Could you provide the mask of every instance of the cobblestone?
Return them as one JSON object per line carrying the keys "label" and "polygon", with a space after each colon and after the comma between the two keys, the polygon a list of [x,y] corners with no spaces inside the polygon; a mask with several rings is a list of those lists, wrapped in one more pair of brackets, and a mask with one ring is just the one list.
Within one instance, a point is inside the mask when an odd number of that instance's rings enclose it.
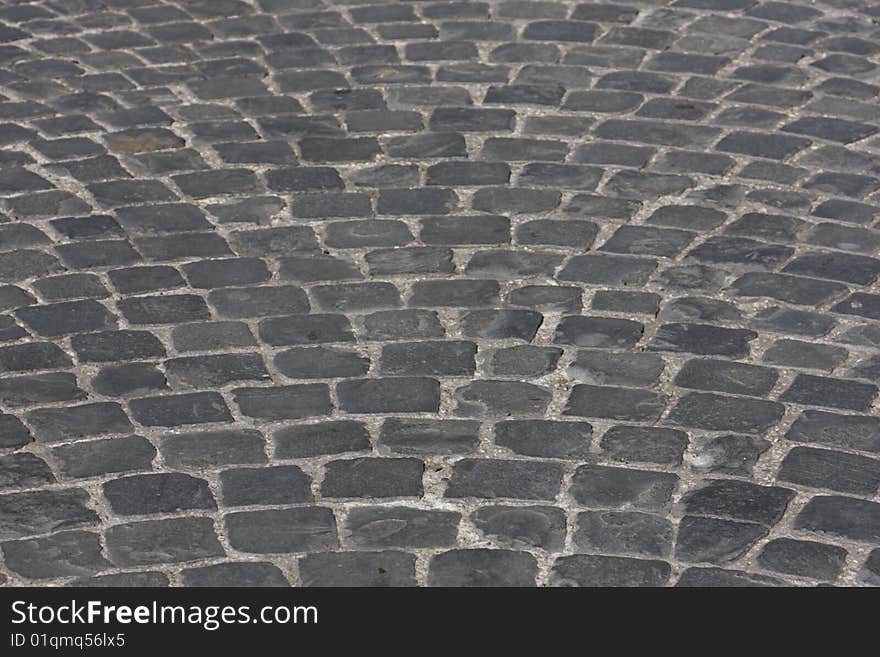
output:
{"label": "cobblestone", "polygon": [[0,0],[0,146],[0,582],[15,586],[675,586],[880,586],[880,141],[878,15],[870,0],[639,0],[612,2],[263,0],[72,3]]}

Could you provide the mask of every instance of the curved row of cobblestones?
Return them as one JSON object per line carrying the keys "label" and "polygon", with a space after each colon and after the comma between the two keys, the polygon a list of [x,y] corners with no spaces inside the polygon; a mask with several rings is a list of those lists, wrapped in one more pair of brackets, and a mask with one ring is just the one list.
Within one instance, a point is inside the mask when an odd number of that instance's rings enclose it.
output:
{"label": "curved row of cobblestones", "polygon": [[880,135],[880,7],[869,0],[621,0],[621,4],[554,1],[203,0],[2,0],[0,18],[0,582],[15,585],[880,585]]}

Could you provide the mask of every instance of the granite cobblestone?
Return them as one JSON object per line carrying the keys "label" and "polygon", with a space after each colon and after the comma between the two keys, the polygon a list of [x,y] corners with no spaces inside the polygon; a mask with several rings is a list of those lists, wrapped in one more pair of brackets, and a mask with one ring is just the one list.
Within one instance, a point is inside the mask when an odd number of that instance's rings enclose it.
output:
{"label": "granite cobblestone", "polygon": [[869,0],[629,0],[618,2],[271,0],[104,0],[100,3],[0,0],[0,579],[5,585],[508,586],[878,586],[880,577],[880,38],[877,9]]}

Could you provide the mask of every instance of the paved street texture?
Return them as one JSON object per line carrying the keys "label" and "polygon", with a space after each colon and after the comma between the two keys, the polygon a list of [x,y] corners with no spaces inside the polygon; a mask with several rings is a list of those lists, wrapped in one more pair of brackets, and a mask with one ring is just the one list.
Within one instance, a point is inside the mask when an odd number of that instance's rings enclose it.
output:
{"label": "paved street texture", "polygon": [[795,585],[880,583],[880,286],[880,5],[870,0],[653,0],[611,4],[541,1],[367,3],[325,0],[58,0],[6,2],[0,8],[0,283],[0,549],[0,580],[10,585]]}

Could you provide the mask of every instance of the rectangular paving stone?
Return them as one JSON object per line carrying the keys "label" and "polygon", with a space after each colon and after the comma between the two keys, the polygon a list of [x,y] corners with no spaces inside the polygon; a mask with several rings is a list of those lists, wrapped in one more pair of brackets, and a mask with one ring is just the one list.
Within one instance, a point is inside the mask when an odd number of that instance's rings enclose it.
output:
{"label": "rectangular paving stone", "polygon": [[860,495],[872,495],[880,486],[880,460],[831,450],[806,447],[795,447],[788,452],[780,467],[779,480],[805,486],[828,489],[845,493]]}
{"label": "rectangular paving stone", "polygon": [[720,564],[725,564],[735,561],[750,550],[768,531],[766,527],[756,523],[736,521],[710,517],[686,516],[680,521],[674,553],[677,560],[687,562],[698,562]]}
{"label": "rectangular paving stone", "polygon": [[55,475],[44,460],[27,452],[21,452],[17,454],[9,454],[5,456],[0,456],[0,465],[5,473],[5,480],[0,486],[0,490],[11,490],[25,488],[35,488],[41,485],[55,483]]}
{"label": "rectangular paving stone", "polygon": [[454,544],[457,537],[460,518],[460,514],[453,511],[427,511],[403,506],[393,507],[378,506],[354,508],[347,514],[343,537],[344,542],[356,548],[413,548],[446,547]]}
{"label": "rectangular paving stone", "polygon": [[775,268],[793,254],[793,248],[780,245],[771,245],[747,238],[720,236],[710,238],[689,252],[688,256],[699,261],[717,264],[737,265],[746,266],[750,268],[762,268],[766,269]]}
{"label": "rectangular paving stone", "polygon": [[16,316],[39,335],[47,337],[56,337],[71,333],[79,333],[116,328],[117,322],[115,316],[102,304],[93,300],[74,301],[26,307],[16,311]]}
{"label": "rectangular paving stone", "polygon": [[785,125],[780,129],[786,132],[807,135],[844,143],[861,139],[877,131],[879,127],[868,124],[863,124],[831,117],[803,117]]}
{"label": "rectangular paving stone", "polygon": [[261,554],[303,552],[337,547],[338,543],[335,517],[329,508],[321,507],[305,507],[299,508],[238,512],[227,514],[224,519],[231,547],[244,552]]}
{"label": "rectangular paving stone", "polygon": [[532,505],[528,506],[489,505],[478,508],[469,518],[483,535],[500,545],[539,547],[548,550],[558,549],[563,545],[566,531],[566,519],[561,509],[553,507]]}
{"label": "rectangular paving stone", "polygon": [[311,306],[303,288],[291,285],[279,285],[275,286],[245,287],[229,287],[213,290],[208,295],[208,299],[221,317],[238,319],[271,315],[289,315],[309,312]]}
{"label": "rectangular paving stone", "polygon": [[15,407],[43,403],[80,401],[86,397],[86,393],[77,386],[77,381],[74,374],[65,372],[49,372],[49,373],[18,376],[0,378],[0,402],[9,407]]}
{"label": "rectangular paving stone", "polygon": [[233,381],[255,380],[260,381],[271,379],[260,354],[217,354],[212,355],[184,357],[167,360],[164,364],[165,372],[172,385],[197,388],[219,387]]}
{"label": "rectangular paving stone", "polygon": [[574,255],[556,276],[559,280],[608,285],[640,285],[647,281],[656,268],[657,264],[655,260],[642,258],[629,258],[611,255],[590,255]]}
{"label": "rectangular paving stone", "polygon": [[118,515],[141,515],[172,512],[193,509],[215,509],[216,504],[206,480],[182,473],[154,473],[128,476],[108,481],[103,484],[102,491],[112,510]]}
{"label": "rectangular paving stone", "polygon": [[625,463],[630,462],[639,462],[676,465],[681,463],[684,452],[689,442],[687,434],[682,431],[667,428],[618,425],[607,430],[599,443],[606,458]]}
{"label": "rectangular paving stone", "polygon": [[490,586],[513,587],[532,587],[536,585],[537,563],[534,557],[528,552],[498,549],[460,549],[440,553],[432,558],[429,567],[428,586],[453,587],[485,587]]}
{"label": "rectangular paving stone", "polygon": [[734,329],[703,324],[672,323],[659,326],[648,346],[650,350],[693,353],[703,355],[721,355],[736,358],[746,357],[750,352],[749,342],[758,337],[756,332],[744,329]]}
{"label": "rectangular paving stone", "polygon": [[815,279],[759,272],[751,272],[744,275],[732,283],[732,288],[738,295],[750,297],[768,297],[795,304],[815,306],[846,291],[845,286]]}
{"label": "rectangular paving stone", "polygon": [[811,143],[809,139],[773,133],[759,133],[740,131],[729,134],[716,144],[716,150],[779,160],[784,159],[805,148]]}
{"label": "rectangular paving stone", "polygon": [[52,448],[52,455],[56,462],[63,477],[72,478],[84,478],[114,473],[148,470],[152,470],[152,462],[157,453],[155,447],[142,436],[127,436],[100,440],[82,441]]}
{"label": "rectangular paving stone", "polygon": [[507,420],[495,424],[495,444],[509,449],[521,455],[551,458],[574,458],[585,457],[589,450],[593,428],[586,422],[561,422],[549,420]]}
{"label": "rectangular paving stone", "polygon": [[0,539],[16,539],[31,535],[97,524],[98,520],[97,514],[91,507],[88,493],[84,489],[71,488],[61,490],[0,494]]}
{"label": "rectangular paving stone", "polygon": [[213,519],[201,517],[185,517],[120,524],[109,527],[106,532],[107,554],[110,561],[119,566],[137,566],[172,562],[177,563],[224,556],[226,553],[216,537]]}
{"label": "rectangular paving stone", "polygon": [[416,586],[415,571],[415,555],[394,551],[384,552],[330,552],[306,555],[299,560],[299,569],[302,585],[307,587],[316,586],[324,587],[335,586],[362,586],[367,587],[382,586],[405,587]]}
{"label": "rectangular paving stone", "polygon": [[669,520],[658,516],[636,512],[600,511],[580,512],[577,517],[577,529],[574,539],[579,549],[590,551],[625,553],[648,557],[664,557],[669,553],[672,543],[672,526]]}
{"label": "rectangular paving stone", "polygon": [[795,518],[795,528],[797,529],[859,542],[875,543],[880,537],[880,504],[865,500],[840,496],[814,496]]}
{"label": "rectangular paving stone", "polygon": [[[124,330],[74,335],[71,339],[71,346],[81,362],[105,362],[135,360],[158,357],[164,357],[166,353],[165,348],[155,335],[147,331]],[[31,349],[22,352],[22,355],[40,355]],[[41,355],[44,357],[56,358],[53,350]]]}
{"label": "rectangular paving stone", "polygon": [[281,373],[293,379],[328,378],[359,376],[366,374],[370,366],[370,361],[356,352],[347,350],[319,346],[317,347],[299,347],[283,351],[276,355],[273,362]]}
{"label": "rectangular paving stone", "polygon": [[668,415],[668,421],[673,424],[713,431],[727,431],[759,434],[769,429],[782,419],[785,407],[780,403],[754,399],[718,395],[713,393],[688,393],[677,404]]}
{"label": "rectangular paving stone", "polygon": [[705,145],[718,135],[718,130],[706,127],[688,126],[658,122],[611,119],[599,125],[594,131],[595,136],[605,139],[632,141],[666,146],[683,147],[692,147]]}
{"label": "rectangular paving stone", "polygon": [[561,467],[557,464],[545,462],[464,458],[456,463],[445,494],[449,498],[469,497],[486,499],[505,498],[551,500],[555,498],[560,488],[562,473]]}
{"label": "rectangular paving stone", "polygon": [[147,259],[155,261],[167,261],[190,258],[203,258],[232,255],[230,248],[222,236],[216,233],[191,233],[135,238],[134,243],[137,248]]}
{"label": "rectangular paving stone", "polygon": [[224,470],[220,474],[220,484],[224,506],[241,506],[271,504],[281,504],[311,502],[313,498],[310,487],[311,480],[298,466],[289,465],[255,468],[236,468]]}
{"label": "rectangular paving stone", "polygon": [[56,230],[67,238],[76,240],[83,239],[96,239],[118,237],[123,236],[122,229],[113,217],[109,215],[95,215],[87,217],[67,217],[51,220],[50,225]]}
{"label": "rectangular paving stone", "polygon": [[438,341],[431,342],[396,343],[383,346],[380,365],[383,373],[390,374],[444,376],[464,376],[475,373],[474,359],[477,349],[475,343],[462,341]]}
{"label": "rectangular paving stone", "polygon": [[846,559],[846,549],[812,541],[804,541],[785,538],[779,538],[767,543],[757,558],[759,563],[765,569],[781,573],[809,577],[820,580],[833,581],[839,576]]}
{"label": "rectangular paving stone", "polygon": [[467,417],[509,417],[515,414],[529,416],[543,416],[553,396],[547,388],[533,384],[519,381],[481,379],[461,386],[455,390],[454,397],[457,403],[455,410],[455,415]]}
{"label": "rectangular paving stone", "polygon": [[635,421],[654,422],[665,409],[667,398],[663,395],[645,390],[613,387],[609,386],[576,385],[572,389],[564,414],[589,417]]}
{"label": "rectangular paving stone", "polygon": [[337,384],[336,392],[341,410],[351,413],[435,412],[439,409],[440,394],[439,383],[434,379],[422,377],[400,377],[394,378],[365,379],[344,381]]}
{"label": "rectangular paving stone", "polygon": [[324,479],[321,485],[322,496],[326,498],[339,497],[377,498],[400,497],[420,497],[423,493],[422,475],[425,465],[419,458],[359,458],[331,461],[325,465]]}
{"label": "rectangular paving stone", "polygon": [[788,504],[794,497],[794,491],[786,488],[773,486],[762,486],[737,480],[712,479],[707,481],[700,487],[691,490],[683,496],[682,501],[688,514],[715,516],[750,522],[755,522],[770,526],[774,525],[783,516]]}
{"label": "rectangular paving stone", "polygon": [[245,169],[228,169],[184,174],[172,177],[176,185],[187,195],[199,199],[230,194],[243,194],[261,191],[262,186],[252,172]]}
{"label": "rectangular paving stone", "polygon": [[650,560],[621,557],[594,555],[573,555],[558,558],[555,562],[550,576],[552,584],[558,586],[572,585],[602,587],[612,586],[645,587],[658,587],[667,584],[671,574],[671,567],[668,562],[657,560]]}
{"label": "rectangular paving stone", "polygon": [[788,273],[805,275],[863,285],[870,285],[880,274],[880,260],[865,256],[840,253],[807,253],[792,260],[782,271]]}
{"label": "rectangular paving stone", "polygon": [[481,215],[479,216],[467,216],[433,217],[420,220],[421,226],[420,239],[427,244],[489,244],[506,243],[510,241],[510,223],[507,217],[492,215]]}
{"label": "rectangular paving stone", "polygon": [[115,215],[128,234],[143,235],[208,230],[212,228],[201,210],[195,205],[179,203],[144,206],[135,206],[117,209]]}
{"label": "rectangular paving stone", "polygon": [[89,575],[112,566],[103,556],[98,534],[84,531],[69,531],[35,539],[3,542],[4,560],[10,570],[26,578],[43,580],[52,578]]}
{"label": "rectangular paving stone", "polygon": [[412,288],[412,295],[409,301],[409,305],[430,307],[445,306],[460,307],[493,305],[499,294],[499,286],[496,281],[486,280],[459,280],[445,281],[428,281],[416,282]]}
{"label": "rectangular paving stone", "polygon": [[266,461],[265,440],[260,431],[249,429],[231,429],[227,430],[205,431],[166,435],[160,438],[159,449],[165,463],[174,468],[201,468],[231,464],[258,464]]}
{"label": "rectangular paving stone", "polygon": [[97,402],[63,408],[50,408],[36,409],[27,413],[26,418],[37,439],[44,442],[55,442],[63,440],[80,439],[86,437],[105,434],[126,433],[134,429],[120,404],[113,402]]}
{"label": "rectangular paving stone", "polygon": [[271,276],[265,264],[262,260],[255,258],[239,258],[237,259],[227,259],[203,261],[186,264],[182,268],[190,284],[197,288],[212,288],[263,282]]}
{"label": "rectangular paving stone", "polygon": [[598,508],[636,508],[661,511],[667,508],[673,492],[678,484],[678,477],[670,473],[592,465],[584,465],[577,468],[571,481],[570,493],[579,505]]}
{"label": "rectangular paving stone", "polygon": [[797,442],[816,444],[868,452],[880,452],[880,418],[861,415],[846,415],[816,410],[806,409],[800,414],[786,434],[786,439]]}
{"label": "rectangular paving stone", "polygon": [[307,424],[286,426],[274,432],[273,439],[275,446],[275,453],[278,458],[305,458],[328,454],[338,454],[349,452],[369,451],[371,447],[370,436],[365,426],[361,422],[347,421],[333,421]]}
{"label": "rectangular paving stone", "polygon": [[720,360],[700,359],[693,359],[684,364],[675,378],[675,385],[682,387],[701,390],[707,390],[751,396],[764,397],[772,390],[778,378],[778,373],[774,370],[757,366]]}
{"label": "rectangular paving stone", "polygon": [[[64,262],[70,267],[76,269],[86,269],[96,267],[105,267],[130,265],[142,259],[130,243],[124,240],[96,240],[85,242],[58,245],[56,249]],[[34,267],[38,265],[39,260],[21,264],[24,264]],[[42,263],[42,267],[48,267],[50,263]],[[22,250],[22,255],[28,252]]]}
{"label": "rectangular paving stone", "polygon": [[269,344],[275,346],[337,342],[353,342],[354,338],[349,319],[344,315],[319,313],[310,315],[295,315],[261,320],[258,326],[260,338]]}
{"label": "rectangular paving stone", "polygon": [[399,454],[431,455],[467,453],[474,451],[478,443],[479,422],[464,420],[425,420],[398,418],[388,418],[382,424],[378,444],[383,448]]}
{"label": "rectangular paving stone", "polygon": [[232,421],[232,417],[221,395],[215,392],[200,392],[187,394],[162,396],[133,399],[128,403],[134,420],[145,426],[161,426],[166,427],[196,424]]}
{"label": "rectangular paving stone", "polygon": [[202,297],[190,294],[173,295],[133,297],[124,299],[118,302],[118,308],[127,321],[133,324],[171,324],[183,321],[191,321],[211,318],[211,313]]}
{"label": "rectangular paving stone", "polygon": [[430,128],[435,131],[441,132],[445,130],[457,132],[472,132],[509,131],[513,129],[515,122],[515,111],[503,109],[462,108],[449,107],[435,109],[431,114],[429,124]]}
{"label": "rectangular paving stone", "polygon": [[860,411],[865,411],[869,408],[877,394],[878,390],[876,385],[841,379],[804,374],[798,374],[789,388],[780,396],[780,400],[799,404],[823,406]]}
{"label": "rectangular paving stone", "polygon": [[234,399],[242,414],[251,417],[267,420],[296,419],[313,416],[328,415],[332,409],[328,388],[325,384],[303,384],[286,386],[239,388],[232,390]]}
{"label": "rectangular paving stone", "polygon": [[0,347],[0,369],[6,372],[12,372],[29,370],[52,369],[58,367],[67,367],[72,365],[70,357],[66,354],[55,344],[48,342],[31,342],[7,347]]}
{"label": "rectangular paving stone", "polygon": [[832,311],[844,314],[861,316],[871,319],[875,319],[880,316],[880,295],[874,295],[863,293],[855,293],[833,307]]}
{"label": "rectangular paving stone", "polygon": [[110,270],[108,275],[114,288],[122,294],[134,294],[164,289],[171,289],[184,286],[185,282],[181,274],[171,266],[165,265],[149,266],[132,267]]}

